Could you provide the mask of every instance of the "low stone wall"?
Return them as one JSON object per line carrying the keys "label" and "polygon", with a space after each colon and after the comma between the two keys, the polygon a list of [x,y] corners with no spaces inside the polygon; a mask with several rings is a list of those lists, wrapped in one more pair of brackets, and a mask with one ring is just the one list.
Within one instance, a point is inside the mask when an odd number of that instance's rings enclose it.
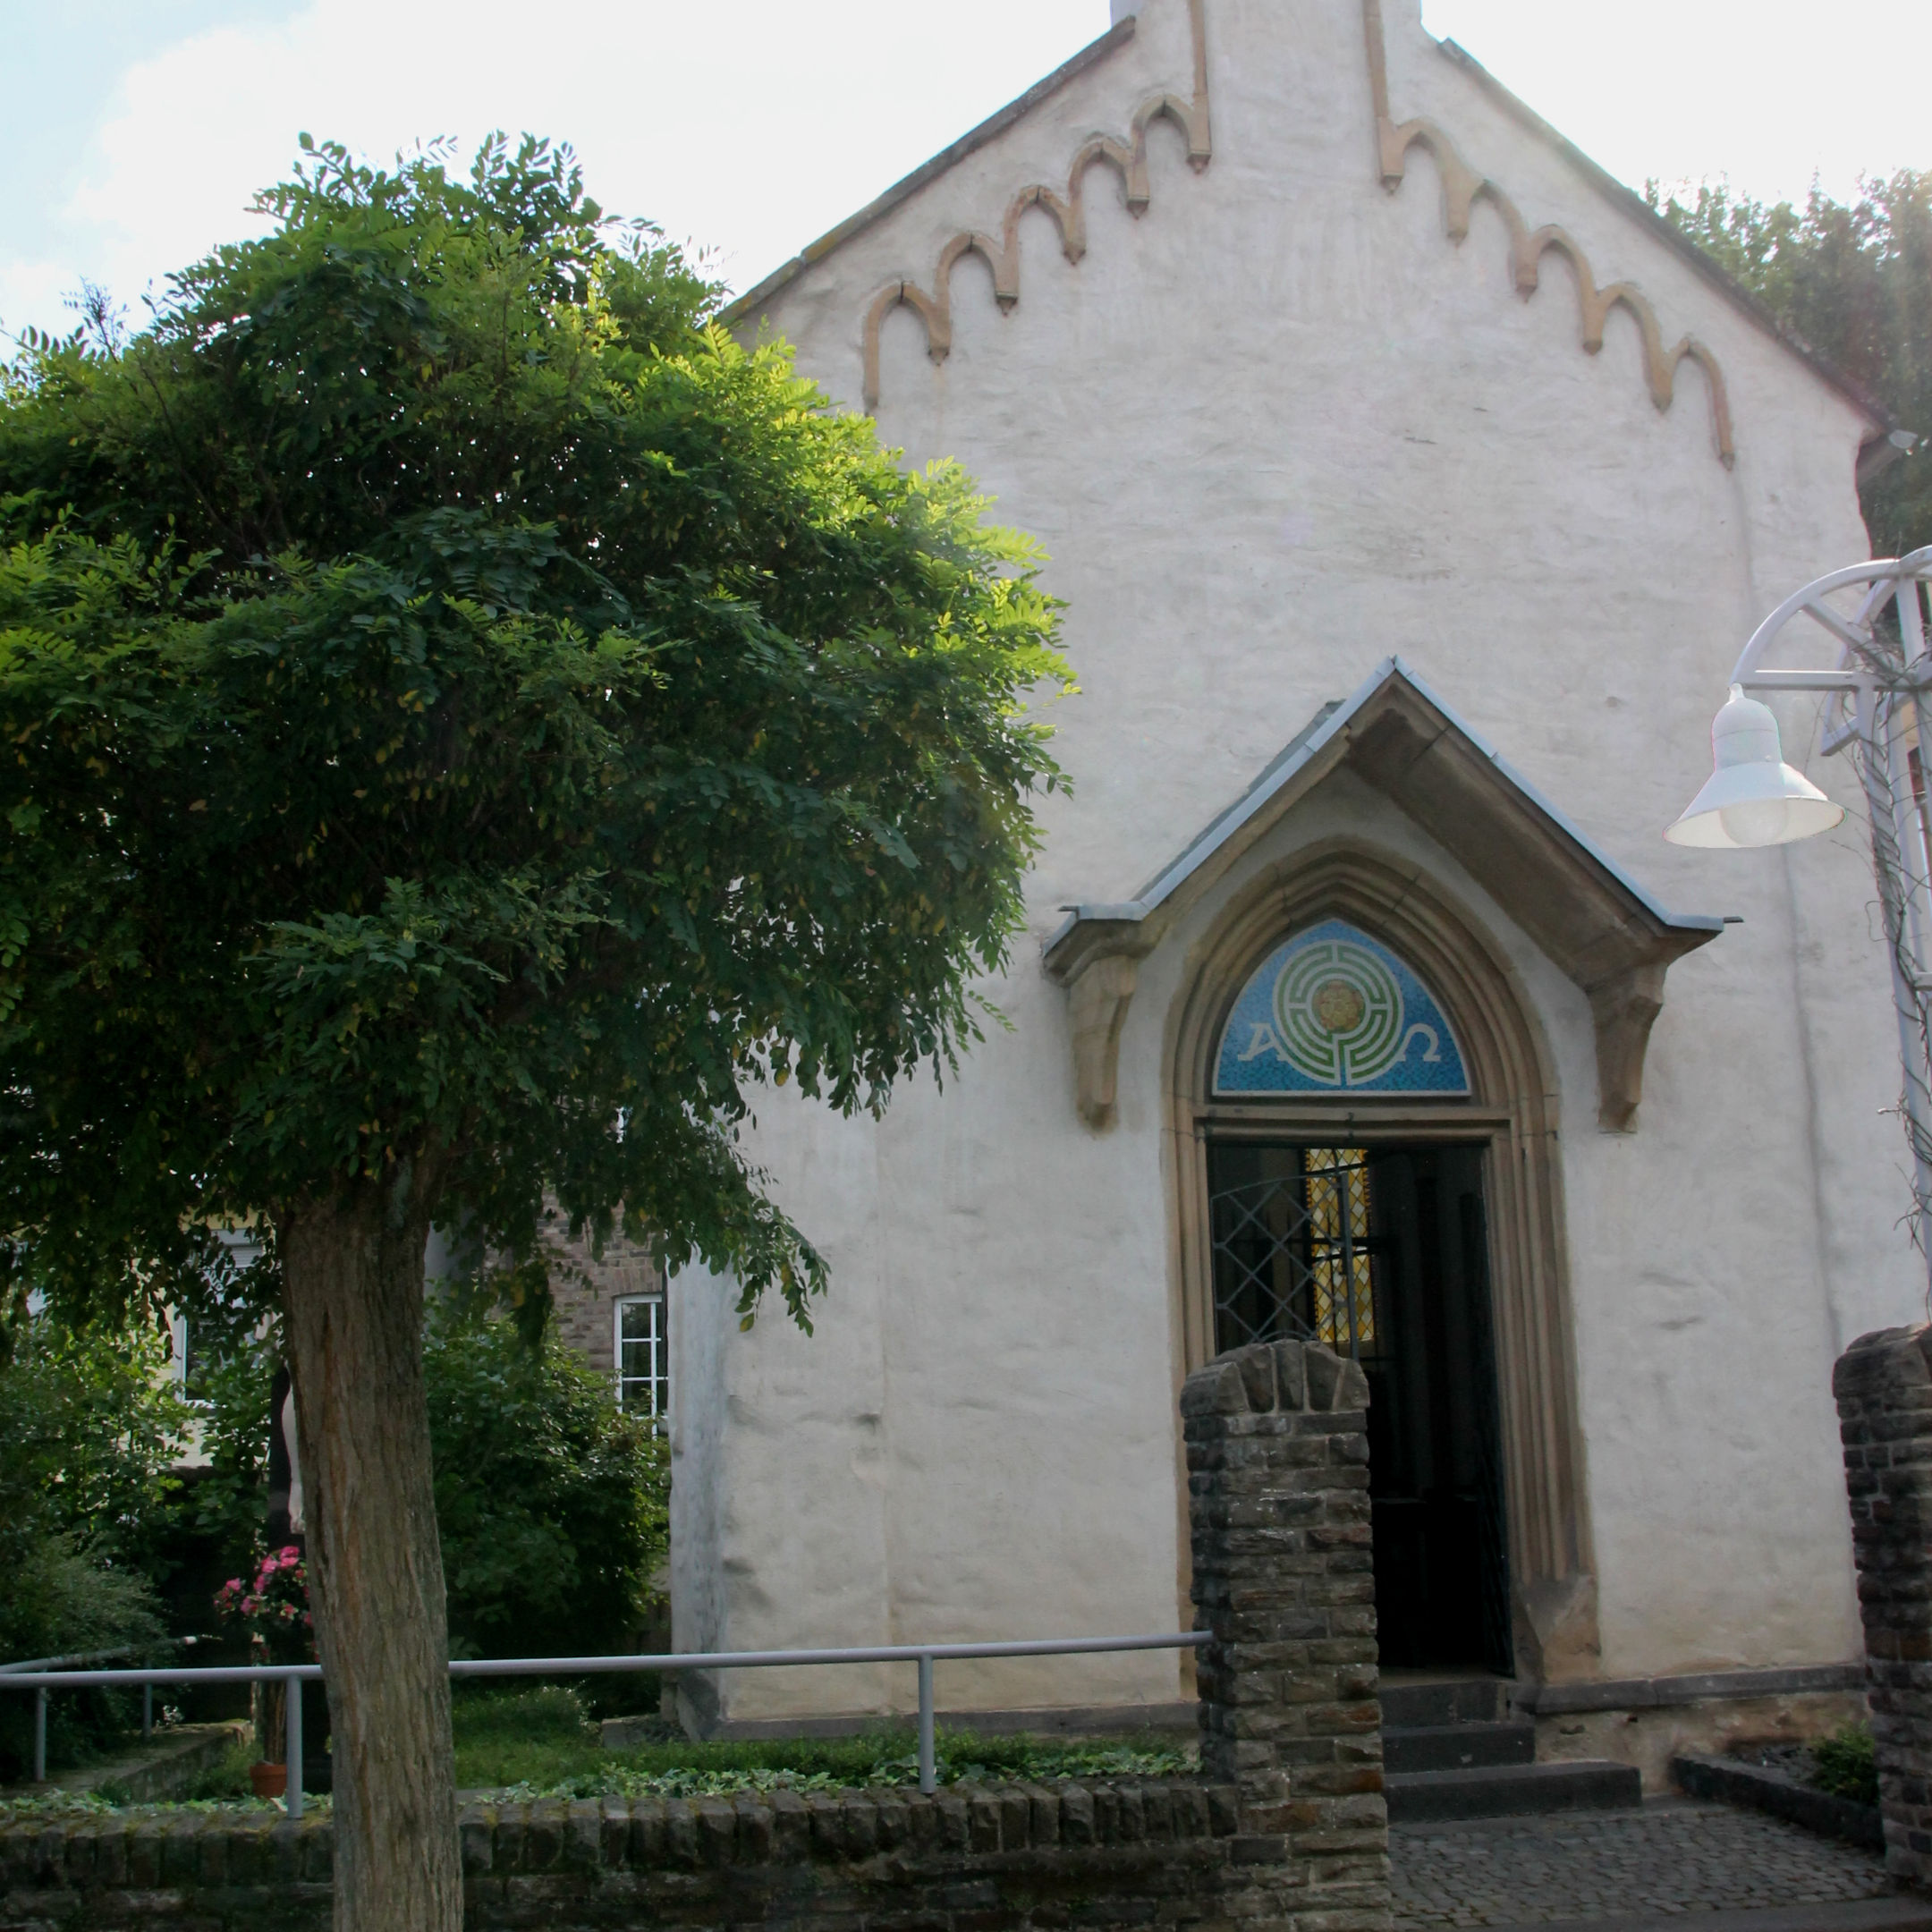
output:
{"label": "low stone wall", "polygon": [[1810,1787],[1779,1768],[1724,1758],[1690,1754],[1674,1759],[1671,1767],[1674,1783],[1686,1796],[1712,1799],[1759,1809],[1801,1826],[1813,1832],[1882,1851],[1885,1843],[1882,1818],[1877,1808]]}
{"label": "low stone wall", "polygon": [[[1235,1790],[1186,1779],[948,1788],[932,1796],[888,1791],[627,1802],[614,1800],[468,1807],[460,1818],[468,1928],[583,1932],[622,1927],[841,1926],[856,1932],[1058,1932],[1073,1922],[1095,1931],[1275,1918],[1268,1894],[1273,1848],[1242,1837]],[[0,1833],[0,1927],[10,1932],[326,1932],[331,1917],[333,1828],[326,1815],[294,1820],[179,1814],[15,1826]]]}
{"label": "low stone wall", "polygon": [[[470,1806],[460,1820],[468,1928],[570,1932],[648,1925],[733,1932],[761,1926],[809,1932],[1386,1932],[1391,1924],[1368,1491],[1367,1385],[1359,1368],[1318,1347],[1284,1343],[1226,1355],[1189,1378],[1183,1393],[1196,1606],[1212,1640],[1200,1650],[1202,1777],[950,1787],[929,1797],[894,1790],[694,1800]],[[182,1813],[13,1826],[0,1832],[0,1932],[323,1932],[330,1922],[333,1831],[326,1818],[252,1820]]]}

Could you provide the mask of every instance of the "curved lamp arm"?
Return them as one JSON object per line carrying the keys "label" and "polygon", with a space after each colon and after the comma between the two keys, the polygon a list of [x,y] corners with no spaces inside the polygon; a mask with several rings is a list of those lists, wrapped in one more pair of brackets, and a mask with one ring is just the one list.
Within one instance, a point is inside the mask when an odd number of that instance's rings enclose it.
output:
{"label": "curved lamp arm", "polygon": [[[1853,692],[1874,688],[1878,680],[1845,659],[1873,643],[1870,625],[1878,610],[1890,599],[1898,604],[1908,665],[1925,657],[1923,629],[1916,597],[1906,594],[1907,587],[1932,576],[1932,545],[1896,559],[1876,559],[1846,567],[1817,579],[1790,597],[1759,624],[1743,648],[1730,682],[1749,690],[1789,690]],[[1766,652],[1791,620],[1802,612],[1840,640],[1840,663],[1831,670],[1764,671],[1758,668]],[[1861,582],[1872,585],[1855,618],[1847,621],[1822,601],[1830,593]]]}

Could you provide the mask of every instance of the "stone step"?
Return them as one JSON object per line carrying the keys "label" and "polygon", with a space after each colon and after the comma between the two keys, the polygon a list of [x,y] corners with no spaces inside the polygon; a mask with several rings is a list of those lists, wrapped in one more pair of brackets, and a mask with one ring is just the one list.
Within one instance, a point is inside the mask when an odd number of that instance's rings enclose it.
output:
{"label": "stone step", "polygon": [[1473,1676],[1463,1679],[1445,1679],[1416,1683],[1384,1678],[1379,1688],[1384,1724],[1399,1728],[1437,1727],[1465,1723],[1505,1721],[1510,1716],[1508,1698],[1513,1686],[1509,1680],[1492,1676]]}
{"label": "stone step", "polygon": [[1585,1810],[1634,1809],[1641,1804],[1641,1782],[1637,1768],[1607,1761],[1585,1760],[1404,1773],[1385,1775],[1385,1790],[1392,1825]]}
{"label": "stone step", "polygon": [[1683,1932],[1687,1925],[1700,1932],[1932,1932],[1932,1902],[1907,1897],[1878,1897],[1785,1906],[1707,1910],[1653,1914],[1643,1912],[1587,1919],[1557,1921],[1561,1932]]}
{"label": "stone step", "polygon": [[1385,1771],[1394,1775],[1534,1764],[1536,1758],[1536,1725],[1530,1721],[1468,1723],[1420,1728],[1385,1725],[1383,1734]]}

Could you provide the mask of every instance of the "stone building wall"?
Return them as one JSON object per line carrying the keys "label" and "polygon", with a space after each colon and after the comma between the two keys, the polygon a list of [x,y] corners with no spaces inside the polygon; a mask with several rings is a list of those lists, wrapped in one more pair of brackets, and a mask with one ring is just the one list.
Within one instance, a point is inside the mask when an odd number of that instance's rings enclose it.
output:
{"label": "stone building wall", "polygon": [[[1045,549],[1081,694],[1048,708],[1072,795],[1050,798],[1011,968],[980,987],[1004,1017],[946,1082],[907,1081],[881,1120],[767,1091],[743,1142],[833,1278],[809,1338],[772,1318],[739,1331],[734,1284],[701,1283],[680,1307],[675,1368],[713,1420],[679,1463],[678,1628],[707,1648],[1162,1628],[1180,1611],[1179,1513],[1147,1513],[1175,1484],[1170,1393],[1195,1366],[1175,1305],[1176,1258],[1208,1258],[1193,1117],[1177,1115],[1172,1048],[1199,955],[1228,908],[1335,841],[1453,905],[1542,1040],[1534,1090],[1557,1103],[1561,1190],[1546,1217],[1522,1216],[1562,1292],[1548,1347],[1577,1394],[1575,1483],[1526,1456],[1521,1488],[1555,1497],[1543,1618],[1569,1681],[1844,1662],[1859,1629],[1827,1382],[1837,1336],[1912,1320],[1925,1282],[1898,1224],[1895,1038],[1884,947],[1864,917],[1871,869],[1847,839],[1719,863],[1658,837],[1709,773],[1708,726],[1738,648],[1779,597],[1868,550],[1852,477],[1864,423],[1640,210],[1599,185],[1476,71],[1425,34],[1415,0],[1382,0],[1391,116],[1425,118],[1537,228],[1557,223],[1603,286],[1640,287],[1664,333],[1707,347],[1727,379],[1736,462],[1721,461],[1702,372],[1686,361],[1670,409],[1656,407],[1633,317],[1611,313],[1599,355],[1583,352],[1571,267],[1547,256],[1533,298],[1513,285],[1504,224],[1483,203],[1460,247],[1445,235],[1441,174],[1417,150],[1394,192],[1383,177],[1363,0],[1204,0],[1213,157],[1199,172],[1165,115],[1148,127],[1148,204],[1131,208],[1108,169],[1083,175],[1085,253],[1070,261],[1045,202],[1015,212],[1016,302],[956,237],[991,235],[1030,184],[1059,182],[1097,130],[1130,141],[1141,102],[1192,97],[1195,60],[1188,0],[1145,0],[1133,28],[807,257],[738,320],[796,343],[799,370],[860,409],[868,316],[910,281],[935,301],[950,262],[950,352],[935,362],[922,315],[902,303],[877,316],[880,438],[910,463],[955,458]],[[1099,1133],[1078,1112],[1079,1018],[1038,958],[1072,905],[1130,902],[1332,701],[1348,698],[1393,651],[1659,906],[1745,918],[1670,970],[1634,1132],[1604,1132],[1590,1000],[1454,857],[1463,828],[1419,819],[1343,767],[1253,843],[1143,960],[1117,1032],[1117,1121]],[[725,1684],[727,1717],[778,1720],[845,1709],[851,1682],[764,1672]],[[1165,1702],[1179,1693],[1170,1657],[1092,1660],[1058,1692],[1082,1704]],[[1786,755],[1841,798],[1847,778],[1796,696],[1780,701]],[[1020,1658],[974,1682],[972,1702],[1003,1709],[1046,1700],[1038,1667]]]}
{"label": "stone building wall", "polygon": [[552,1241],[559,1260],[552,1266],[551,1284],[556,1327],[561,1339],[598,1372],[615,1375],[614,1302],[625,1296],[662,1292],[663,1275],[648,1248],[616,1233],[605,1244],[601,1258],[594,1256],[588,1233],[574,1241],[561,1238]]}

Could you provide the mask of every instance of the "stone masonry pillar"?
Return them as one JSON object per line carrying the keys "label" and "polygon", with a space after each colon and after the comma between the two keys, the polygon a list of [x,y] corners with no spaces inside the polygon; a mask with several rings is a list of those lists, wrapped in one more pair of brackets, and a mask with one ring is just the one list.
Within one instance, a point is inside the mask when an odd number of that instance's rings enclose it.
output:
{"label": "stone masonry pillar", "polygon": [[1896,1877],[1932,1889],[1932,1329],[1915,1327],[1876,1332],[1857,1340],[1835,1363],[1833,1383],[1840,1419],[1886,1850],[1886,1868]]}
{"label": "stone masonry pillar", "polygon": [[1182,1394],[1197,1623],[1215,1635],[1199,1654],[1203,1775],[1238,1786],[1242,1817],[1234,1855],[1252,1867],[1260,1897],[1244,1916],[1327,1932],[1381,1932],[1391,1924],[1387,1822],[1383,1787],[1366,1419],[1368,1389],[1360,1366],[1318,1346],[1281,1342],[1230,1352],[1188,1377]]}

